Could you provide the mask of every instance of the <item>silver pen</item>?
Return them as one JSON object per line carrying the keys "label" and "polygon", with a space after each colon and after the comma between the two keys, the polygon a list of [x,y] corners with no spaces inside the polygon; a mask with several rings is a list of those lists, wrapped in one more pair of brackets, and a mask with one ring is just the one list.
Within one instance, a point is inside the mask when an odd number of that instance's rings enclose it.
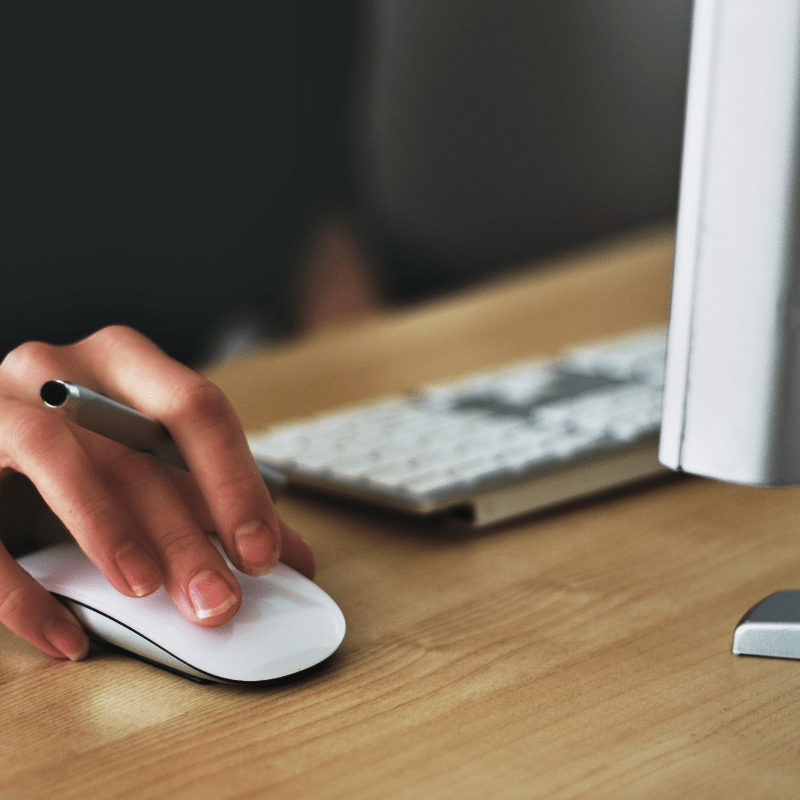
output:
{"label": "silver pen", "polygon": [[[78,426],[99,434],[137,451],[150,453],[166,463],[188,471],[188,467],[167,428],[160,422],[109,398],[74,383],[58,380],[50,380],[41,387],[40,397],[48,407],[57,410]],[[287,480],[281,473],[257,461],[259,471],[273,498],[285,492]]]}

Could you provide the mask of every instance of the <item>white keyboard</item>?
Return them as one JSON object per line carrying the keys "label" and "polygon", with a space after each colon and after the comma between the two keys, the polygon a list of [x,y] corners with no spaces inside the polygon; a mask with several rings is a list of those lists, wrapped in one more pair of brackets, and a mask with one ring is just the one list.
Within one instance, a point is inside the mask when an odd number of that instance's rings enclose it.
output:
{"label": "white keyboard", "polygon": [[666,472],[656,459],[665,354],[665,330],[660,328],[571,349],[554,358],[520,362],[450,381],[426,386],[409,395],[395,396],[341,409],[251,434],[247,437],[255,457],[285,474],[290,483],[346,495],[417,513],[445,512],[474,526],[482,526]]}

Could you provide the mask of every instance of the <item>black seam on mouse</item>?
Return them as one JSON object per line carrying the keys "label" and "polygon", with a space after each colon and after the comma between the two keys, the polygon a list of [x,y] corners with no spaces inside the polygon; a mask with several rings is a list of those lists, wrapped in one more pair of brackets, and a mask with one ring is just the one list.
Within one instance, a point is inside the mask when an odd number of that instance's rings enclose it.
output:
{"label": "black seam on mouse", "polygon": [[190,674],[179,669],[153,660],[117,645],[111,643],[91,633],[86,632],[90,640],[102,646],[104,650],[135,659],[179,677],[203,685],[217,685],[219,681]]}
{"label": "black seam on mouse", "polygon": [[[66,602],[81,606],[112,621],[116,624],[129,630],[135,635],[148,642],[153,646],[175,660],[185,665],[190,669],[208,676],[208,682],[242,685],[251,685],[258,682],[238,681],[221,678],[191,665],[187,662],[124,623],[97,609],[79,601],[67,598],[56,593],[50,593],[60,602]],[[108,645],[132,657],[146,662],[183,676],[193,678],[197,677],[181,672],[176,668],[171,668],[166,665],[152,661],[120,646],[109,642],[101,637],[95,635],[87,630],[87,634],[92,640],[104,645]],[[204,678],[199,678],[196,682],[202,682]]]}

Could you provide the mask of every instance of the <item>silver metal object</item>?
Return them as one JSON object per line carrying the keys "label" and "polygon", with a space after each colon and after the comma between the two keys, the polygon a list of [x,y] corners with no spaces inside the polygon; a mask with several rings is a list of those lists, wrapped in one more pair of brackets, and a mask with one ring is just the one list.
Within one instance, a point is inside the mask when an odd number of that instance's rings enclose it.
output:
{"label": "silver metal object", "polygon": [[[800,0],[696,0],[690,66],[682,176],[668,341],[659,459],[669,467],[726,481],[754,485],[786,486],[800,483]],[[732,653],[800,659],[800,590],[772,594],[746,613],[734,632]]]}
{"label": "silver metal object", "polygon": [[779,486],[800,484],[800,135],[800,0],[696,0],[693,30],[682,178],[667,357],[663,420],[659,458],[669,467],[736,483]]}
{"label": "silver metal object", "polygon": [[[77,425],[106,437],[140,452],[147,452],[166,463],[188,471],[188,467],[170,433],[162,423],[111,399],[71,382],[56,380],[47,382],[41,387],[40,396],[47,406],[60,412]],[[286,479],[281,473],[257,461],[259,471],[274,498],[286,489]]]}
{"label": "silver metal object", "polygon": [[787,590],[771,594],[748,611],[736,627],[733,638],[732,653],[739,655],[752,655],[796,659],[800,659],[800,590]]}

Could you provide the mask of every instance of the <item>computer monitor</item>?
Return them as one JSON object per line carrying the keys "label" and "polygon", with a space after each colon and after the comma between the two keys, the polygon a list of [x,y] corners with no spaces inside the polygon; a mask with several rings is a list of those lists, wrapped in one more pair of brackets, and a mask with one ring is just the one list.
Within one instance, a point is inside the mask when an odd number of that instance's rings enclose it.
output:
{"label": "computer monitor", "polygon": [[667,361],[660,460],[675,469],[741,484],[779,486],[800,485],[800,0],[697,0],[695,4]]}

